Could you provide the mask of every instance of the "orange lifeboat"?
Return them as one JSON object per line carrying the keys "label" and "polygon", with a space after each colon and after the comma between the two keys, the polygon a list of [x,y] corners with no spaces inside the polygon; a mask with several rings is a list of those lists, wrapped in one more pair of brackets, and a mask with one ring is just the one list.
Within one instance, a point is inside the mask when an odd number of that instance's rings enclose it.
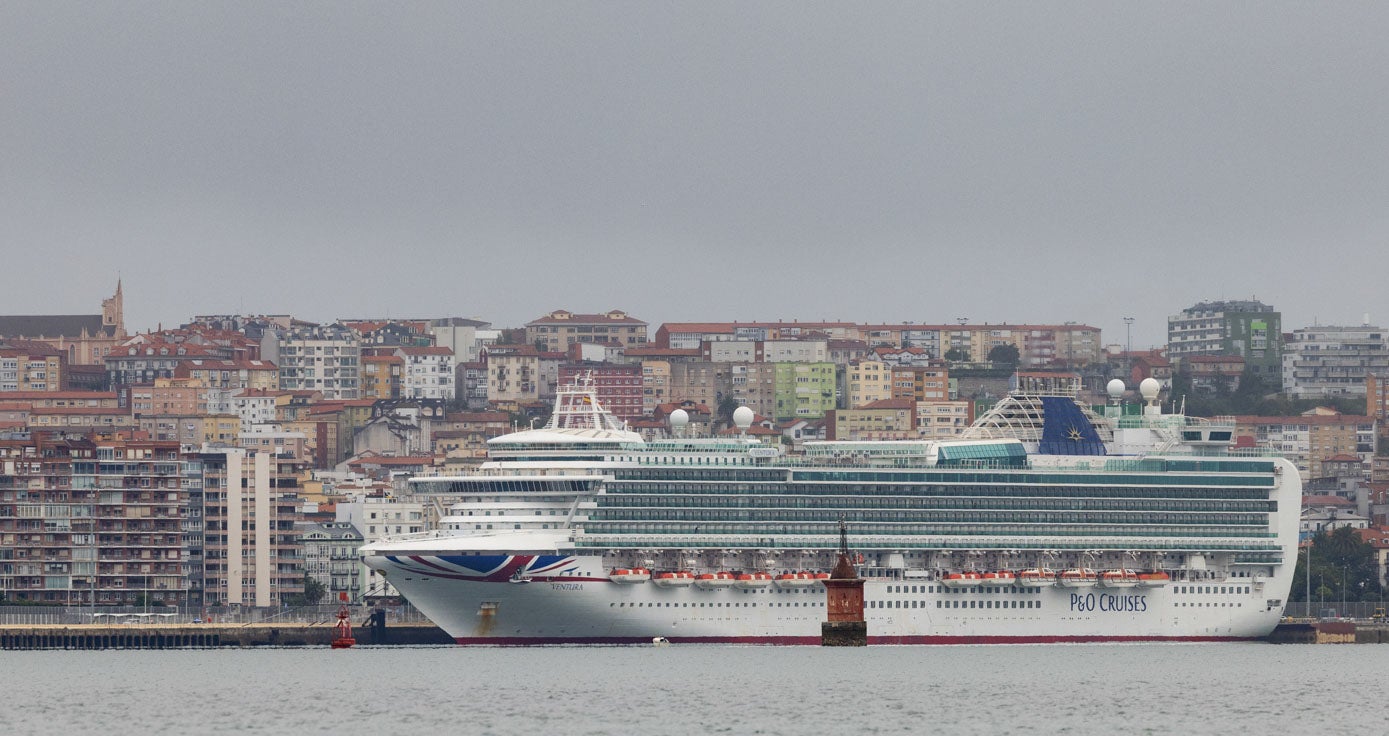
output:
{"label": "orange lifeboat", "polygon": [[982,574],[983,585],[987,587],[1010,587],[1016,583],[1016,576],[1010,571],[998,571],[996,572],[986,572]]}
{"label": "orange lifeboat", "polygon": [[1033,568],[1021,571],[1017,577],[1017,585],[1026,588],[1036,588],[1047,587],[1055,584],[1056,580],[1056,574],[1053,570],[1045,568]]}
{"label": "orange lifeboat", "polygon": [[716,572],[696,575],[694,581],[695,586],[705,590],[727,588],[731,587],[736,583],[735,576],[730,572]]}
{"label": "orange lifeboat", "polygon": [[768,573],[759,571],[751,573],[743,573],[736,576],[735,581],[736,587],[743,588],[760,588],[769,586],[772,582],[772,576]]}
{"label": "orange lifeboat", "polygon": [[805,572],[799,572],[795,573],[785,573],[775,577],[774,582],[777,587],[792,588],[807,587],[815,584],[816,580],[812,577],[811,573]]}
{"label": "orange lifeboat", "polygon": [[609,577],[613,582],[626,584],[643,583],[651,579],[652,575],[649,569],[637,567],[639,568],[616,568],[612,570]]}
{"label": "orange lifeboat", "polygon": [[983,576],[979,573],[970,571],[964,572],[949,573],[945,575],[941,582],[947,587],[956,588],[973,588],[978,587],[983,584]]}
{"label": "orange lifeboat", "polygon": [[660,587],[686,587],[690,585],[694,582],[694,575],[687,571],[670,571],[656,573],[651,579],[654,584]]}
{"label": "orange lifeboat", "polygon": [[1092,587],[1096,585],[1098,581],[1098,574],[1093,569],[1087,568],[1076,568],[1066,570],[1061,573],[1059,577],[1059,584],[1064,587]]}
{"label": "orange lifeboat", "polygon": [[811,574],[812,579],[816,582],[822,582],[831,578],[831,574],[826,572],[816,572]]}
{"label": "orange lifeboat", "polygon": [[1165,586],[1170,582],[1171,578],[1169,574],[1163,571],[1152,571],[1148,572],[1138,573],[1138,585],[1145,587],[1160,587]]}
{"label": "orange lifeboat", "polygon": [[1108,570],[1101,574],[1100,579],[1101,584],[1107,587],[1120,588],[1130,588],[1139,584],[1139,576],[1135,571],[1126,569],[1119,569],[1117,570]]}

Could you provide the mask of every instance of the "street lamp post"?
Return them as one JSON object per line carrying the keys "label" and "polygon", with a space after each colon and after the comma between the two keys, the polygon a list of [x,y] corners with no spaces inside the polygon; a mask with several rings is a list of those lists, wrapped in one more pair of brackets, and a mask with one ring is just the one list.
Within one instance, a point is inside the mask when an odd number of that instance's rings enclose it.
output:
{"label": "street lamp post", "polygon": [[1130,358],[1132,352],[1131,331],[1131,327],[1135,320],[1132,316],[1127,316],[1122,318],[1126,326],[1126,352],[1130,354]]}

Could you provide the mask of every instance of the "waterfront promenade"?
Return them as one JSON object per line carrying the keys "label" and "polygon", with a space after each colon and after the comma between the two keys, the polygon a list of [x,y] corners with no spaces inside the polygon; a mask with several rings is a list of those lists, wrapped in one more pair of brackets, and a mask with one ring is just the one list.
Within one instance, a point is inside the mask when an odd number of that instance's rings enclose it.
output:
{"label": "waterfront promenade", "polygon": [[[152,649],[281,646],[328,646],[335,635],[335,621],[318,621],[307,623],[285,622],[233,623],[164,623],[0,625],[0,649]],[[354,635],[359,645],[419,645],[450,644],[452,640],[446,633],[429,623],[395,623],[375,632],[367,626],[354,626]]]}

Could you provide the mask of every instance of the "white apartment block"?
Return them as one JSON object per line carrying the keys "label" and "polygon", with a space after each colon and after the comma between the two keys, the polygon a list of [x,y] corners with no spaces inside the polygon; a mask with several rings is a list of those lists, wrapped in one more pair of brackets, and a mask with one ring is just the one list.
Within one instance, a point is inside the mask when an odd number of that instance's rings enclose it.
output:
{"label": "white apartment block", "polygon": [[232,396],[230,400],[231,408],[229,413],[237,415],[241,420],[243,427],[273,423],[277,420],[276,409],[276,397],[272,395],[266,395],[256,390],[243,390]]}
{"label": "white apartment block", "polygon": [[303,390],[322,391],[324,400],[350,400],[360,398],[360,349],[359,338],[355,332],[341,325],[298,327],[276,338],[275,332],[267,332],[262,345],[262,353],[279,367],[280,387],[284,390]]}
{"label": "white apartment block", "polygon": [[445,347],[402,347],[395,350],[395,355],[404,361],[404,374],[402,378],[401,394],[403,398],[452,400],[455,396],[456,378],[453,349]]}
{"label": "white apartment block", "polygon": [[1362,397],[1366,395],[1366,379],[1368,375],[1389,373],[1389,349],[1383,328],[1366,324],[1354,327],[1332,326],[1315,326],[1294,330],[1284,346],[1283,363],[1283,386],[1286,393],[1293,398],[1348,396]]}

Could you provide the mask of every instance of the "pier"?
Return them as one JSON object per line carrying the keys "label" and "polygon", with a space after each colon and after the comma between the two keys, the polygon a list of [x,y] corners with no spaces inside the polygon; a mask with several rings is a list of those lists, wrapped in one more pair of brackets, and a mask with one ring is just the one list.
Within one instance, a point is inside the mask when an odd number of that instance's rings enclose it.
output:
{"label": "pier", "polygon": [[[67,650],[134,649],[170,649],[277,646],[282,647],[328,647],[335,635],[332,623],[249,623],[203,624],[138,624],[10,625],[0,626],[0,650],[62,649]],[[354,633],[360,645],[430,645],[453,644],[453,639],[435,625],[424,623],[401,623],[389,626],[374,640],[371,627],[354,627]]]}
{"label": "pier", "polygon": [[1389,624],[1377,622],[1337,621],[1305,621],[1286,621],[1278,625],[1268,639],[1271,643],[1286,644],[1341,644],[1364,643],[1389,643]]}

